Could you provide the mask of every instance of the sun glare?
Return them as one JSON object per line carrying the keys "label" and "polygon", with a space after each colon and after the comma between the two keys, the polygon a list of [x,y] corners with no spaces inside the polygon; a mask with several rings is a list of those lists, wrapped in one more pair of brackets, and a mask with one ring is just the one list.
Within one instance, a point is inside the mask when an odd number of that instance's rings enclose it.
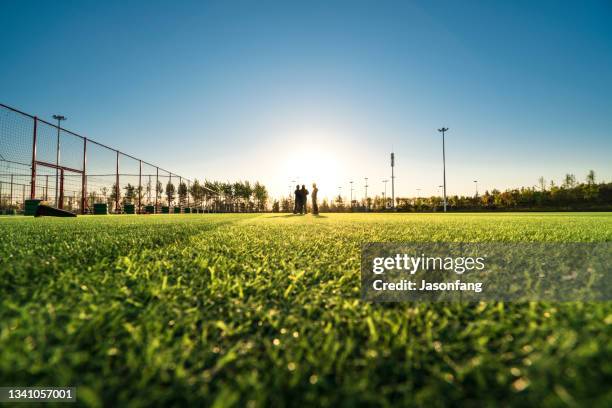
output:
{"label": "sun glare", "polygon": [[341,158],[334,154],[334,151],[327,150],[323,147],[311,146],[305,146],[301,148],[296,148],[294,152],[288,153],[284,168],[284,173],[287,177],[289,182],[293,181],[293,184],[305,184],[309,190],[314,182],[318,184],[320,197],[332,197],[338,194],[338,187],[341,180]]}

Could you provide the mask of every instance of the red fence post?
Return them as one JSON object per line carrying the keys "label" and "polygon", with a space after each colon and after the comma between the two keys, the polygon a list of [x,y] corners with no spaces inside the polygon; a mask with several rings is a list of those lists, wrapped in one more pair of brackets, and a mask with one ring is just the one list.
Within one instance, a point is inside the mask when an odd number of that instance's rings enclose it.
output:
{"label": "red fence post", "polygon": [[31,189],[30,198],[35,200],[36,190],[36,157],[37,135],[37,118],[35,115],[34,119],[33,134],[32,160],[31,177]]}
{"label": "red fence post", "polygon": [[64,170],[62,167],[60,170],[60,177],[59,198],[58,207],[59,209],[63,209],[64,195]]}
{"label": "red fence post", "polygon": [[120,191],[119,184],[119,151],[116,151],[116,178],[115,195],[116,195],[115,202],[115,213],[119,213],[119,195]]}
{"label": "red fence post", "polygon": [[81,193],[82,194],[81,201],[81,214],[85,214],[85,210],[87,205],[87,200],[86,193],[87,195],[86,176],[86,165],[87,143],[87,137],[82,140],[84,141],[83,156],[83,167]]}

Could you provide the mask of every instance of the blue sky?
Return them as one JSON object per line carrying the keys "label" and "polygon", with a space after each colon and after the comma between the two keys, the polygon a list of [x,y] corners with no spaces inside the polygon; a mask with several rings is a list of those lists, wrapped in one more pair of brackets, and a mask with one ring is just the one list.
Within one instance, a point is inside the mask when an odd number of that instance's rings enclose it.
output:
{"label": "blue sky", "polygon": [[355,180],[355,195],[363,195],[363,177],[370,177],[370,193],[380,193],[389,174],[388,153],[393,146],[397,156],[397,190],[399,195],[435,194],[441,181],[441,141],[436,129],[443,125],[451,127],[447,137],[447,177],[449,193],[472,194],[475,179],[479,179],[479,190],[537,184],[538,177],[559,180],[569,171],[582,179],[591,167],[602,179],[612,179],[612,3],[608,1],[461,1],[442,2],[332,1],[286,2],[256,1],[195,2],[3,1],[0,16],[0,102],[45,118],[59,112],[69,117],[65,127],[184,175],[199,178],[261,180],[276,195],[287,192],[290,180],[318,181],[325,196],[336,193],[341,185],[348,196],[349,180]]}

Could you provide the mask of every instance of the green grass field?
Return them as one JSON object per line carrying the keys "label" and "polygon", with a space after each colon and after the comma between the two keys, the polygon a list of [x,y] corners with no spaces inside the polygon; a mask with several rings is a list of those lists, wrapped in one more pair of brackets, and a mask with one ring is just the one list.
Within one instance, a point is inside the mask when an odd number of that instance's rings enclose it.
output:
{"label": "green grass field", "polygon": [[312,405],[322,406],[385,405],[428,406],[459,405],[612,406],[612,303],[522,303],[370,304],[359,301],[359,268],[361,243],[371,241],[544,241],[563,242],[612,241],[612,213],[549,214],[327,214],[320,217],[267,214],[250,215],[86,216],[75,219],[0,217],[0,385],[77,386],[79,403],[91,406],[186,404],[254,406]]}

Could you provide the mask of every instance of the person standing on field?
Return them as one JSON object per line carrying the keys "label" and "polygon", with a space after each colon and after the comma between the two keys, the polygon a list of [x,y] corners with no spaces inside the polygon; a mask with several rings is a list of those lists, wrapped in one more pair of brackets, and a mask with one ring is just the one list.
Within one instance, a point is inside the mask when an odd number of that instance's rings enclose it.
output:
{"label": "person standing on field", "polygon": [[319,212],[318,208],[317,197],[318,189],[315,182],[312,185],[311,204],[312,202],[312,214],[317,216]]}
{"label": "person standing on field", "polygon": [[305,185],[302,185],[301,192],[301,199],[302,197],[301,206],[302,204],[301,212],[302,214],[306,214],[307,212],[307,196],[309,193],[309,192],[305,187]]}
{"label": "person standing on field", "polygon": [[301,212],[302,202],[302,193],[299,185],[296,185],[296,189],[294,193],[294,209],[293,214],[297,214]]}

